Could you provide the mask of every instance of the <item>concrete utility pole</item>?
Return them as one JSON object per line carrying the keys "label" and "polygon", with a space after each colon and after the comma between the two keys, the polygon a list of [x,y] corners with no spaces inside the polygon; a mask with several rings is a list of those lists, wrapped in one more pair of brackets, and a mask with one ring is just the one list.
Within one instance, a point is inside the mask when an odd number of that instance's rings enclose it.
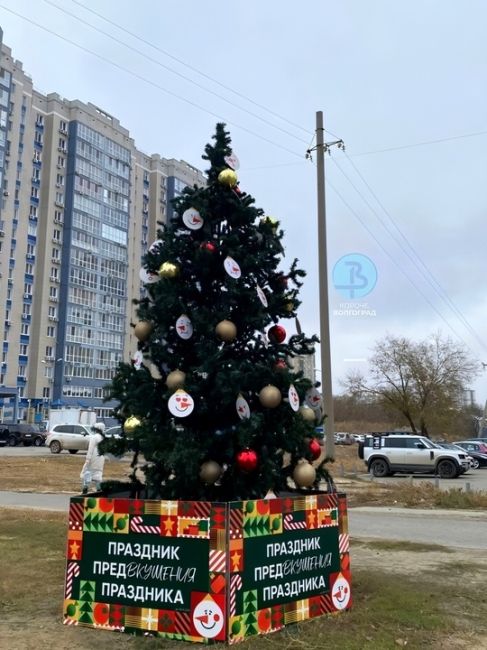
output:
{"label": "concrete utility pole", "polygon": [[322,387],[324,404],[324,410],[326,415],[325,428],[326,435],[325,448],[326,457],[335,458],[333,390],[332,385],[330,329],[328,286],[326,218],[325,185],[325,171],[324,154],[333,144],[343,148],[343,140],[330,143],[324,143],[323,111],[317,111],[316,116],[316,148],[317,185],[318,256],[319,266],[319,297]]}

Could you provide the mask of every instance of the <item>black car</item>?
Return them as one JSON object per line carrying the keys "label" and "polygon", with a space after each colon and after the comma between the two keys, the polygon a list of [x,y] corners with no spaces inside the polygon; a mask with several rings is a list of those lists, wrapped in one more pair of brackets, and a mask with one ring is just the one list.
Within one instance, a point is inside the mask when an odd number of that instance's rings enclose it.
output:
{"label": "black car", "polygon": [[46,434],[40,431],[39,427],[37,425],[27,424],[18,424],[0,423],[0,445],[4,445],[15,446],[21,443],[25,446],[35,445],[36,446],[42,446],[45,442],[46,438]]}

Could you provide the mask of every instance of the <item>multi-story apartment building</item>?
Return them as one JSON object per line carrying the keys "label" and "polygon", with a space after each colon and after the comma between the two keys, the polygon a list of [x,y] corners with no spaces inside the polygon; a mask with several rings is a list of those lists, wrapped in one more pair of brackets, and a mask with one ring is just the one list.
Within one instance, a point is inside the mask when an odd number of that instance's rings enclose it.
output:
{"label": "multi-story apartment building", "polygon": [[91,104],[65,100],[55,93],[44,95],[35,90],[32,80],[24,73],[22,63],[13,59],[9,48],[2,44],[0,32],[0,331],[4,334],[0,370],[0,404],[10,394],[18,396],[18,417],[39,417],[52,403],[95,408],[101,418],[108,415],[111,405],[103,402],[103,389],[120,360],[128,360],[136,347],[130,323],[135,321],[133,299],[140,297],[143,288],[139,274],[142,256],[156,236],[157,222],[167,220],[171,200],[185,185],[206,183],[202,172],[182,161],[167,160],[158,155],[146,155],[137,149],[129,133],[117,119]]}

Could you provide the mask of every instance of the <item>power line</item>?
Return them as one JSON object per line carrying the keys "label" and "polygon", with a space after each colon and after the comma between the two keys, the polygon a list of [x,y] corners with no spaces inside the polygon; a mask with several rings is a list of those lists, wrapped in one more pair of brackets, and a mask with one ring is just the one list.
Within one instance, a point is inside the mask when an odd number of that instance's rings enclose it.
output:
{"label": "power line", "polygon": [[343,197],[333,184],[327,179],[326,183],[335,193],[349,210],[353,216],[357,219],[382,250],[405,277],[412,286],[418,291],[425,301],[441,319],[445,324],[454,334],[459,340],[461,340],[470,351],[475,354],[471,347],[467,344],[461,336],[447,320],[429,299],[413,281],[405,271],[400,266],[395,259],[376,237],[372,231],[358,214]]}
{"label": "power line", "polygon": [[[470,324],[447,295],[426,266],[422,263],[423,267],[426,269],[427,275],[420,268],[419,271],[422,276],[429,284],[433,290],[447,305],[455,314],[473,337],[487,350],[487,348]],[[383,227],[396,243],[400,249],[413,264],[417,263],[409,251],[405,249],[398,237],[390,230],[384,220],[357,187],[335,159],[332,159],[334,163],[378,220]],[[403,238],[418,260],[419,256],[415,251],[405,236],[401,233]],[[393,221],[391,216],[386,212],[387,216]],[[383,205],[378,201],[381,206]],[[439,287],[440,291],[436,288]]]}
{"label": "power line", "polygon": [[305,140],[286,130],[274,124],[268,120],[253,112],[233,102],[222,95],[215,92],[174,69],[146,54],[140,50],[119,39],[107,32],[70,12],[64,8],[49,0],[42,0],[47,4],[53,7],[78,21],[115,42],[138,54],[153,63],[192,84],[210,94],[263,122],[272,128],[276,129],[301,142],[306,144]]}
{"label": "power line", "polygon": [[89,12],[127,34],[149,46],[187,68],[241,98],[292,126],[299,129],[309,135],[310,131],[263,105],[257,102],[240,92],[222,83],[213,77],[175,56],[166,50],[138,35],[83,4],[77,0],[72,0],[73,3],[83,8]]}
{"label": "power line", "polygon": [[424,146],[462,139],[470,138],[485,135],[487,135],[487,130],[482,131],[473,132],[455,136],[446,137],[414,143],[380,149],[353,154],[353,157],[356,157],[381,153],[400,150]]}
{"label": "power line", "polygon": [[218,114],[197,104],[196,103],[169,90],[151,80],[146,78],[139,74],[130,70],[111,60],[87,48],[28,18],[1,4],[1,8],[21,19],[91,55],[128,74],[192,106],[218,119],[255,137],[302,159],[303,155],[296,152],[257,133]]}
{"label": "power line", "polygon": [[384,213],[388,218],[414,256],[413,262],[417,261],[422,266],[428,277],[438,289],[443,299],[447,302],[450,307],[457,315],[467,329],[477,340],[483,348],[487,351],[487,347],[476,332],[464,315],[441,285],[418,253],[387,210],[363,175],[345,151],[345,156],[349,161],[353,168],[376,201]]}

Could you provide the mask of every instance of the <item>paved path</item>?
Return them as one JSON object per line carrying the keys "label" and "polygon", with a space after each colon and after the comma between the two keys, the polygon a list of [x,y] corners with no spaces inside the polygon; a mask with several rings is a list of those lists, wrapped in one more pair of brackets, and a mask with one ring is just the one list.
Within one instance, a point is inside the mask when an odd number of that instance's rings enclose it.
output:
{"label": "paved path", "polygon": [[358,507],[349,509],[349,530],[352,537],[361,538],[393,540],[438,544],[454,548],[477,549],[487,550],[487,512],[483,511],[457,510],[423,510],[402,508],[374,507]]}
{"label": "paved path", "polygon": [[[352,537],[366,539],[400,540],[421,543],[432,543],[455,548],[476,549],[487,549],[487,512],[479,511],[435,510],[422,510],[402,508],[374,507],[364,507],[350,508],[349,513],[349,529]],[[45,494],[21,492],[0,492],[0,506],[5,506],[67,512],[70,494]]]}

